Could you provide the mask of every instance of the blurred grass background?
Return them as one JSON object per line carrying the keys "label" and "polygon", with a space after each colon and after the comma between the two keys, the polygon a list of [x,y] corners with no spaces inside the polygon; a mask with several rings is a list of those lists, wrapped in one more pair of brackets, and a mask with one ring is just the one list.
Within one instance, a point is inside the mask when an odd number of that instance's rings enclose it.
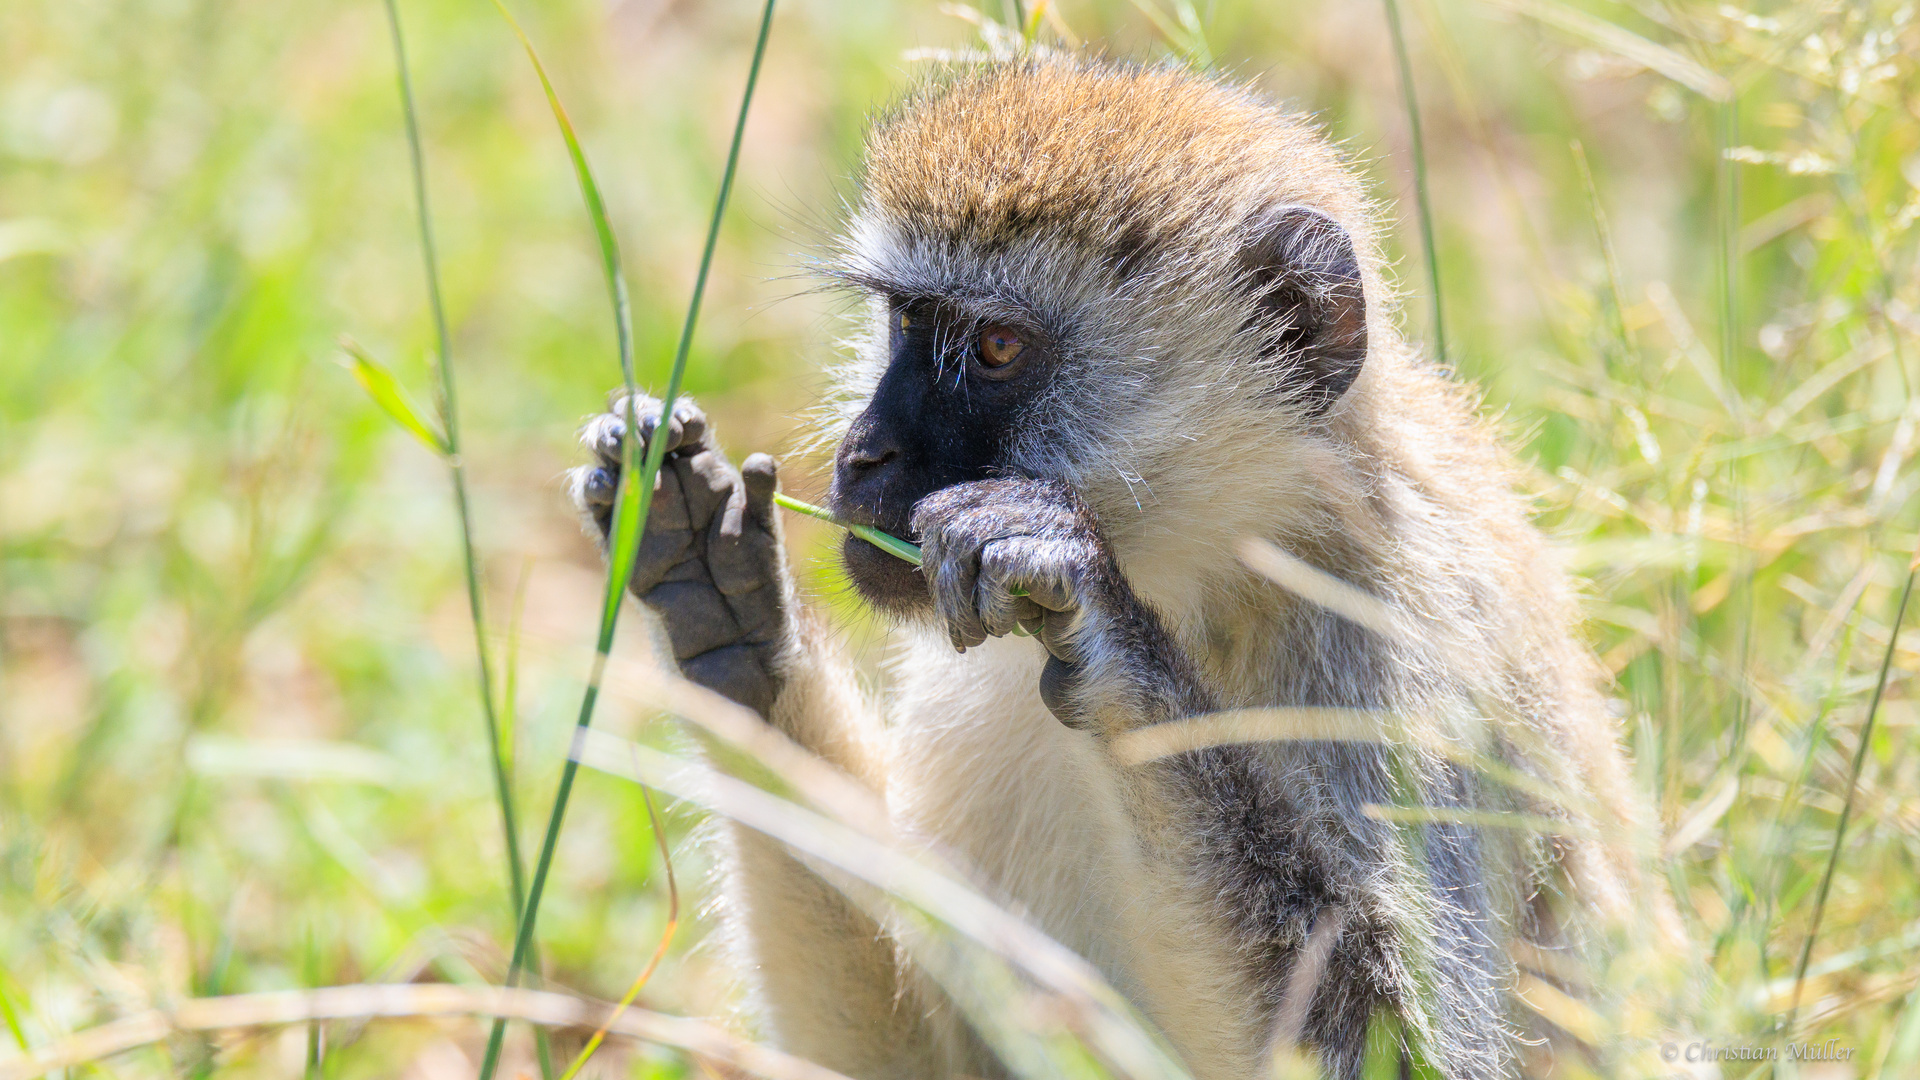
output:
{"label": "blurred grass background", "polygon": [[[430,401],[432,348],[391,51],[380,5],[359,0],[266,8],[201,0],[16,0],[0,9],[0,1005],[0,1045],[38,1046],[136,1009],[193,996],[369,981],[499,981],[511,941],[511,910],[474,677],[456,524],[442,464],[378,413],[335,361],[350,332]],[[1851,1063],[1805,1076],[1920,1076],[1920,759],[1912,682],[1920,641],[1898,641],[1797,1010],[1795,981],[1920,522],[1916,495],[1920,50],[1913,5],[1403,0],[1424,133],[1451,365],[1483,387],[1531,469],[1544,524],[1573,549],[1643,782],[1671,835],[1665,870],[1719,983],[1670,1029],[1720,1042],[1816,1036],[1857,1048]],[[403,2],[433,197],[496,655],[510,662],[514,782],[530,838],[544,817],[590,654],[601,568],[560,493],[576,425],[620,378],[592,238],[537,80],[489,3]],[[795,444],[846,307],[797,276],[846,197],[865,117],[915,78],[912,50],[973,48],[977,28],[936,5],[791,0],[781,5],[687,381],[736,455]],[[623,242],[642,383],[664,382],[752,41],[753,5],[561,0],[519,10],[581,131]],[[1395,207],[1408,333],[1432,337],[1406,118],[1380,3],[1199,4],[1191,34],[1174,3],[1063,0],[1041,32],[1125,56],[1198,55],[1321,118]],[[665,886],[636,787],[587,772],[572,808],[539,928],[550,983],[616,998],[650,955],[666,918]],[[470,1076],[485,1026],[474,1021],[331,1026],[326,1076]],[[287,1075],[307,1070],[305,1030],[182,1040],[102,1063],[114,1075]],[[695,921],[640,1001],[665,1011],[721,1015],[731,992]],[[793,523],[804,582],[870,659],[885,643],[834,578],[824,533]],[[599,1075],[690,1076],[701,1068],[669,1052],[627,1046],[595,1059]],[[669,812],[683,882],[700,873],[690,811]],[[822,462],[791,459],[787,488],[819,495]],[[605,715],[644,716],[646,703],[614,693]],[[635,618],[616,651],[644,648]]]}

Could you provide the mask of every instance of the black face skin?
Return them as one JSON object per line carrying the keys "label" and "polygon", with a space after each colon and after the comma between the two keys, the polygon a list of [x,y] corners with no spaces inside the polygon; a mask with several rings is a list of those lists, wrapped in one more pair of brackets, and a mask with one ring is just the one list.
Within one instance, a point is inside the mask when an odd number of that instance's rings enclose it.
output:
{"label": "black face skin", "polygon": [[[855,420],[836,455],[829,505],[838,515],[917,543],[909,527],[913,507],[925,496],[952,485],[1010,475],[1004,457],[1021,415],[1050,381],[1055,353],[1037,326],[1006,321],[992,322],[973,317],[954,304],[929,298],[894,298],[890,305],[890,363],[864,412]],[[849,534],[843,544],[843,559],[857,590],[876,608],[898,616],[931,611],[927,585],[917,568]]]}
{"label": "black face skin", "polygon": [[[829,506],[840,516],[918,543],[910,527],[913,509],[926,496],[953,485],[1022,475],[1006,460],[1016,431],[1059,373],[1063,342],[1033,318],[981,317],[955,298],[895,295],[890,302],[890,362],[866,409],[852,425],[836,456]],[[1266,355],[1288,354],[1286,397],[1317,418],[1343,394],[1359,373],[1367,349],[1360,263],[1344,230],[1328,215],[1306,207],[1286,207],[1252,226],[1238,261],[1256,306],[1247,330],[1260,334]],[[875,608],[898,617],[930,614],[933,606],[920,570],[849,534],[843,545],[843,559],[856,588]]]}

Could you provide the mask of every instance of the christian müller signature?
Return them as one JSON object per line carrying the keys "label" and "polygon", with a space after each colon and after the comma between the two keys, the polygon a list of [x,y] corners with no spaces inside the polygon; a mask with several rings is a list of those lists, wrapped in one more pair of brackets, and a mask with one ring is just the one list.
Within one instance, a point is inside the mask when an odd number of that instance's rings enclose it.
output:
{"label": "christian m\u00fcller signature", "polygon": [[1697,1040],[1684,1043],[1668,1042],[1661,1045],[1661,1057],[1668,1062],[1683,1061],[1691,1063],[1726,1061],[1788,1060],[1793,1061],[1849,1061],[1856,1052],[1856,1047],[1838,1045],[1841,1041],[1837,1038],[1818,1043],[1787,1042],[1784,1046],[1749,1044],[1717,1044],[1710,1040]]}

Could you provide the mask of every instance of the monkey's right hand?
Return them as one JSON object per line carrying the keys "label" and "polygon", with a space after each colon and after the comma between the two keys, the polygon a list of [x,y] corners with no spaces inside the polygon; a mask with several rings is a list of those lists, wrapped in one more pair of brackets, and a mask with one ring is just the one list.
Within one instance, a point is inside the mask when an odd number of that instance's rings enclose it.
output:
{"label": "monkey's right hand", "polygon": [[[783,682],[782,658],[794,635],[789,599],[791,590],[773,497],[777,484],[775,459],[755,453],[737,470],[713,443],[705,415],[690,399],[678,399],[666,433],[667,449],[636,556],[629,589],[662,618],[684,676],[768,717]],[[620,479],[627,407],[621,395],[608,412],[589,419],[580,432],[596,463],[571,470],[569,487],[575,504],[594,528],[605,553]],[[643,441],[655,437],[662,403],[642,395],[633,402]]]}

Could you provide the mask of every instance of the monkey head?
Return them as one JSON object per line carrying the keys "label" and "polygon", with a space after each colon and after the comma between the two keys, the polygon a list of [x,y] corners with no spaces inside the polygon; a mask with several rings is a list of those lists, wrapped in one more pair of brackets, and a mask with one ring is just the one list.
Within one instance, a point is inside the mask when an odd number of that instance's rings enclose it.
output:
{"label": "monkey head", "polygon": [[[1169,70],[1040,58],[948,74],[879,122],[870,136],[857,208],[827,272],[868,299],[829,499],[836,513],[912,540],[911,512],[924,497],[956,484],[1007,477],[1055,481],[1073,488],[1100,520],[1123,557],[1172,529],[1204,546],[1212,542],[1194,514],[1219,531],[1244,527],[1227,508],[1195,503],[1193,493],[1229,491],[1237,467],[1259,484],[1286,485],[1303,470],[1325,467],[1328,426],[1366,367],[1371,240],[1354,229],[1368,219],[1365,199],[1320,134],[1242,90]],[[855,587],[880,609],[905,617],[928,610],[927,588],[914,568],[850,535],[843,555]]]}

